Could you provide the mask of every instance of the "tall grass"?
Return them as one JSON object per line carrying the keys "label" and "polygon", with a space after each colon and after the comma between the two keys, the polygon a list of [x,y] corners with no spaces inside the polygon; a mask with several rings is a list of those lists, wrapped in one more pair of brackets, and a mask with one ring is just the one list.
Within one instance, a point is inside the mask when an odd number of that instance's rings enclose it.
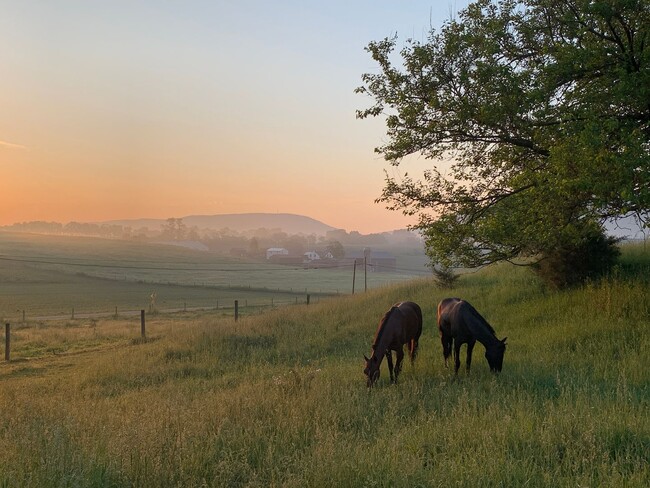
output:
{"label": "tall grass", "polygon": [[[53,354],[0,366],[0,453],[0,486],[288,486],[647,486],[650,482],[650,384],[648,287],[642,278],[621,273],[607,280],[566,292],[547,291],[528,270],[499,265],[462,278],[452,294],[469,299],[509,343],[501,376],[491,375],[478,345],[471,375],[445,370],[435,324],[435,306],[444,294],[426,279],[355,296],[328,300],[316,304],[282,308],[260,317],[246,317],[236,323],[211,314],[161,318],[149,342],[123,341],[116,347],[80,354]],[[389,385],[385,367],[376,389],[365,389],[362,354],[368,353],[377,321],[391,304],[404,298],[420,302],[426,318],[416,365],[406,364],[398,385]]]}

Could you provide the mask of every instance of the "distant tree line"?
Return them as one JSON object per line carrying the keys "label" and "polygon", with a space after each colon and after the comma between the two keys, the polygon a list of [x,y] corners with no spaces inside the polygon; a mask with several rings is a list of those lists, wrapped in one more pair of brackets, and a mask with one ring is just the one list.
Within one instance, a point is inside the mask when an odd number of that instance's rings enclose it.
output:
{"label": "distant tree line", "polygon": [[281,247],[287,249],[291,255],[301,255],[307,251],[314,250],[320,253],[330,252],[337,259],[344,257],[344,246],[364,246],[392,244],[413,247],[421,245],[421,239],[412,232],[405,230],[364,235],[356,231],[334,230],[323,235],[309,234],[289,234],[279,229],[261,228],[242,232],[227,228],[217,229],[201,229],[195,226],[188,227],[181,218],[168,218],[158,230],[145,227],[134,229],[128,226],[103,224],[70,222],[66,224],[55,222],[35,221],[18,223],[0,228],[1,230],[45,234],[84,236],[155,242],[166,241],[177,242],[194,241],[204,244],[210,251],[239,257],[264,258],[269,247]]}
{"label": "distant tree line", "polygon": [[130,227],[126,227],[121,225],[103,224],[72,222],[64,224],[58,222],[36,221],[16,223],[1,228],[2,230],[20,232],[25,232],[41,234],[54,234],[69,235],[92,236],[110,238],[120,238],[129,239],[138,234]]}

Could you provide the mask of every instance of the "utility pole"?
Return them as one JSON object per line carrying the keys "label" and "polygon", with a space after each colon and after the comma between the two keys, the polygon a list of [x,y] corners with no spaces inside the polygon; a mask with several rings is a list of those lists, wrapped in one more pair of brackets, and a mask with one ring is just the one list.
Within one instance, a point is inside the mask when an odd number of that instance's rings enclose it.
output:
{"label": "utility pole", "polygon": [[367,292],[367,259],[365,255],[364,256],[364,292]]}
{"label": "utility pole", "polygon": [[370,249],[365,247],[363,251],[364,255],[364,292],[367,292],[367,264],[368,258],[370,254]]}
{"label": "utility pole", "polygon": [[356,263],[357,265],[356,258],[355,257],[353,264],[353,275],[352,290],[352,294],[353,296],[355,292],[355,288],[356,270]]}

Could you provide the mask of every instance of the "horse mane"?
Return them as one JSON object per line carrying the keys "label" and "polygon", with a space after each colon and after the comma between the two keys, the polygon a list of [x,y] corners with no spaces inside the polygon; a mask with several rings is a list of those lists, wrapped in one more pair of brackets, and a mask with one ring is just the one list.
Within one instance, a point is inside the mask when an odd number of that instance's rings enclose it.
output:
{"label": "horse mane", "polygon": [[373,341],[372,348],[375,349],[381,338],[385,329],[385,325],[392,314],[398,308],[394,305],[391,309],[386,312],[380,321],[377,329],[375,337]]}
{"label": "horse mane", "polygon": [[473,317],[477,319],[490,333],[496,337],[496,332],[494,329],[480,313],[472,306],[469,303],[465,302],[468,306],[469,305],[468,309],[469,309]]}

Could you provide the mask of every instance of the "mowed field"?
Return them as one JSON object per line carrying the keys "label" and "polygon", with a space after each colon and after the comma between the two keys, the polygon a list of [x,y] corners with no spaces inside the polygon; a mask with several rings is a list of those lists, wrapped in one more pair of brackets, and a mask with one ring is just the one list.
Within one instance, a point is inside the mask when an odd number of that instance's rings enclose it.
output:
{"label": "mowed field", "polygon": [[[650,485],[650,312],[648,275],[650,256],[640,247],[625,249],[623,262],[611,278],[570,291],[548,291],[529,270],[503,265],[462,276],[455,290],[440,290],[428,279],[414,280],[352,296],[333,297],[308,305],[286,306],[235,321],[215,311],[156,315],[149,319],[147,340],[140,339],[137,318],[63,320],[17,327],[12,338],[12,361],[0,364],[0,486],[51,487],[349,486],[404,487],[430,486],[645,487]],[[476,346],[471,376],[445,369],[435,323],[435,306],[441,298],[452,295],[468,299],[509,343],[501,375],[490,374],[481,344]],[[424,329],[415,365],[406,363],[398,385],[389,385],[385,363],[376,388],[365,388],[362,354],[368,354],[378,320],[393,303],[407,299],[417,301],[424,310]]]}
{"label": "mowed field", "polygon": [[[155,308],[160,311],[205,308],[233,309],[237,299],[244,314],[247,308],[256,313],[260,307],[305,302],[307,293],[314,302],[322,297],[352,293],[353,269],[307,269],[226,257],[174,246],[89,238],[0,233],[0,316],[6,320],[22,321],[22,310],[30,320],[54,316],[72,316],[72,308],[77,316],[90,313],[106,314],[131,310],[149,309],[152,304],[151,295],[155,293]],[[371,272],[366,276],[369,289],[389,285],[427,272],[424,255],[410,250],[397,257],[401,272],[395,273]],[[357,292],[365,288],[363,270],[357,269],[355,286]]]}

